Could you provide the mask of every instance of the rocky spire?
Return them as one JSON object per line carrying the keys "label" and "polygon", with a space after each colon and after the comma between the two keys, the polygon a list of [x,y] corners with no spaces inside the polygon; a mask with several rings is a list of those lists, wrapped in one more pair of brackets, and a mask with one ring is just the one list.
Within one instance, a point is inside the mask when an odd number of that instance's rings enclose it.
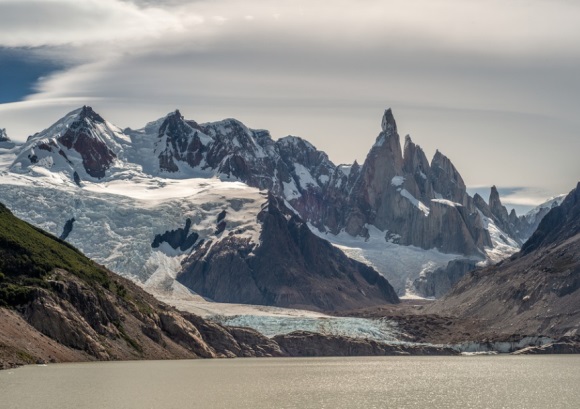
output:
{"label": "rocky spire", "polygon": [[[414,195],[428,202],[433,196],[432,188],[429,182],[431,172],[429,163],[424,152],[420,146],[413,143],[410,136],[406,135],[403,153],[403,172],[408,181],[407,186]],[[414,180],[414,184],[410,183],[409,179]]]}
{"label": "rocky spire", "polygon": [[383,132],[386,132],[387,134],[391,133],[395,133],[397,132],[397,128],[396,124],[391,108],[388,108],[384,113],[382,120],[382,124],[381,124]]}
{"label": "rocky spire", "polygon": [[466,186],[461,176],[453,164],[447,157],[437,150],[431,162],[432,185],[435,192],[440,194],[445,199],[465,205],[467,204],[467,199]]}
{"label": "rocky spire", "polygon": [[[396,125],[391,109],[385,111],[382,122],[382,130],[366,158],[361,170],[361,177],[359,180],[359,186],[356,188],[361,196],[365,198],[366,204],[372,209],[377,209],[377,214],[382,214],[382,208],[389,205],[389,201],[386,196],[390,195],[391,181],[394,177],[402,175],[403,160],[399,136],[396,129]],[[381,224],[380,228],[387,228],[383,221],[377,220],[377,224]]]}
{"label": "rocky spire", "polygon": [[476,207],[480,210],[483,215],[489,218],[493,218],[493,214],[490,209],[488,205],[479,193],[476,193],[473,197],[474,203]]}
{"label": "rocky spire", "polygon": [[9,142],[10,140],[10,139],[7,135],[6,129],[2,128],[0,128],[0,142]]}
{"label": "rocky spire", "polygon": [[502,204],[499,195],[498,191],[495,185],[491,187],[491,190],[489,200],[489,206],[494,216],[503,222],[507,222],[509,216],[506,208]]}

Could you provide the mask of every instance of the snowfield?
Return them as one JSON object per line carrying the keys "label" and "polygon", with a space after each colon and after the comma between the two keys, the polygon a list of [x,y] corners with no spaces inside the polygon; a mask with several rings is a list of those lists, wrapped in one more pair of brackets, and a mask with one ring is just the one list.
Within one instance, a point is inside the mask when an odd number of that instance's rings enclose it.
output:
{"label": "snowfield", "polygon": [[400,298],[422,298],[415,296],[411,287],[412,282],[423,272],[427,270],[434,270],[440,267],[444,267],[452,260],[466,257],[462,255],[442,253],[435,249],[426,250],[413,246],[403,246],[385,240],[386,233],[371,225],[366,226],[369,232],[369,238],[354,237],[343,231],[337,235],[321,232],[313,226],[309,224],[310,230],[320,237],[329,241],[350,257],[374,268],[387,279],[399,294]]}
{"label": "snowfield", "polygon": [[94,184],[87,182],[85,187],[81,188],[71,183],[65,184],[59,179],[7,174],[2,176],[0,187],[0,198],[19,217],[57,236],[61,235],[67,220],[74,218],[75,222],[67,241],[82,251],[89,257],[123,276],[145,284],[154,274],[158,282],[160,275],[174,277],[185,254],[168,246],[153,249],[151,245],[155,235],[185,226],[186,220],[191,218],[193,229],[204,240],[215,238],[216,222],[219,213],[226,209],[227,232],[235,229],[239,236],[248,238],[257,243],[259,239],[259,226],[256,219],[262,204],[266,201],[265,194],[238,182],[223,182],[218,179],[188,179],[180,180],[134,177],[130,179]]}

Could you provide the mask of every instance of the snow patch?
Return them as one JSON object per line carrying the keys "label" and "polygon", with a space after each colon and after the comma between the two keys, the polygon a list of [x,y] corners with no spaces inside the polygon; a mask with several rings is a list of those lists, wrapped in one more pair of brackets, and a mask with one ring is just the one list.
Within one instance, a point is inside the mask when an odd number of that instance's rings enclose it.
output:
{"label": "snow patch", "polygon": [[448,261],[465,257],[462,255],[442,253],[435,249],[426,250],[416,247],[399,245],[385,240],[386,233],[371,225],[366,226],[370,237],[354,237],[343,231],[336,235],[321,231],[309,223],[310,230],[318,236],[330,242],[341,250],[348,256],[374,268],[386,278],[400,296],[405,296],[409,281],[413,281],[426,269],[433,269],[446,266]]}
{"label": "snow patch", "polygon": [[400,194],[407,199],[416,207],[424,213],[424,214],[426,218],[429,214],[430,210],[427,206],[417,199],[409,192],[405,189],[400,189]]}
{"label": "snow patch", "polygon": [[485,252],[488,259],[483,264],[494,264],[502,260],[507,258],[519,250],[520,248],[519,244],[497,226],[492,219],[487,218],[482,212],[478,210],[479,216],[482,218],[483,226],[489,232],[493,247],[485,247]]}
{"label": "snow patch", "polygon": [[405,177],[401,176],[394,176],[391,181],[391,185],[394,186],[398,187],[402,186],[405,180]]}
{"label": "snow patch", "polygon": [[348,164],[342,164],[338,166],[338,168],[344,175],[348,177],[350,174],[352,169],[352,165]]}
{"label": "snow patch", "polygon": [[431,202],[439,203],[447,206],[454,207],[461,207],[463,206],[459,203],[455,202],[445,199],[431,199]]}
{"label": "snow patch", "polygon": [[316,187],[314,186],[319,186],[316,181],[310,173],[308,169],[302,165],[298,163],[294,163],[294,172],[298,178],[298,183],[301,187],[305,189],[309,186]]}

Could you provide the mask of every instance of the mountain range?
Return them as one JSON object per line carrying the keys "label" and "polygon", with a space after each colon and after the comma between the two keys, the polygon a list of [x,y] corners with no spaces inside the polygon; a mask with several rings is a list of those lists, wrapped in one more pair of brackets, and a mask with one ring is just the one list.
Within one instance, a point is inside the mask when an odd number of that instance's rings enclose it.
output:
{"label": "mountain range", "polygon": [[[505,209],[494,185],[488,200],[467,193],[464,181],[449,159],[437,150],[431,162],[408,135],[402,148],[392,110],[385,111],[378,136],[363,165],[334,165],[325,154],[301,138],[290,136],[274,141],[267,131],[250,129],[234,119],[202,124],[186,119],[177,110],[139,130],[117,128],[85,105],[21,144],[12,143],[3,129],[0,135],[0,198],[8,207],[0,206],[0,310],[6,331],[0,335],[0,360],[5,364],[52,360],[121,359],[182,357],[431,353],[454,353],[480,347],[484,339],[488,348],[512,350],[531,345],[531,352],[577,351],[578,337],[579,250],[580,185],[567,196],[554,197],[521,217]],[[303,322],[309,312],[287,308],[339,313],[347,317],[316,316],[330,326],[332,318],[346,327],[349,336],[280,331],[279,326],[292,328],[292,314]],[[411,311],[398,297],[415,294],[442,299]],[[385,339],[455,344],[454,348],[382,343]],[[276,336],[268,338],[253,330],[223,326],[219,322],[256,326]],[[212,321],[168,307],[159,298],[184,310],[208,311]],[[354,328],[369,325],[362,338],[350,338]],[[380,317],[380,321],[351,318],[347,314]],[[284,307],[275,311],[243,304]],[[30,337],[36,339],[33,349],[24,345]],[[77,247],[102,266],[84,257],[71,244]],[[396,318],[383,311],[401,311]],[[19,221],[11,212],[37,227]],[[379,343],[367,337],[376,333]]]}
{"label": "mountain range", "polygon": [[[494,186],[487,202],[478,195],[471,197],[460,174],[448,158],[438,151],[429,163],[421,147],[406,136],[402,147],[392,110],[386,110],[381,122],[381,130],[363,164],[334,165],[327,155],[302,138],[289,136],[274,141],[267,131],[251,129],[234,119],[202,124],[186,119],[176,110],[138,130],[122,129],[110,123],[87,105],[70,113],[45,130],[29,137],[25,144],[7,146],[0,150],[0,162],[5,165],[0,184],[1,199],[20,217],[74,244],[89,256],[118,273],[143,283],[153,291],[172,291],[179,282],[209,299],[234,302],[306,307],[325,310],[351,308],[379,301],[397,302],[397,294],[414,293],[425,296],[440,296],[472,266],[496,262],[516,252],[545,214],[545,210],[518,217],[515,212],[507,213]],[[323,245],[315,236],[332,242],[339,250]],[[312,265],[323,278],[313,275]],[[316,258],[325,253],[331,260]],[[217,261],[207,267],[207,258]],[[226,268],[234,263],[241,268]]]}

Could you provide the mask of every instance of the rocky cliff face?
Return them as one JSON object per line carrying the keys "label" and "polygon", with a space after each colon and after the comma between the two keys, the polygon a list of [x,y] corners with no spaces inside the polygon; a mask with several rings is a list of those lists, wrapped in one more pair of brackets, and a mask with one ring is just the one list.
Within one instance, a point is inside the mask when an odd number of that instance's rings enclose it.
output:
{"label": "rocky cliff face", "polygon": [[413,282],[413,287],[417,292],[417,293],[425,297],[439,298],[446,294],[465,274],[475,269],[477,264],[477,261],[466,259],[451,260],[446,267],[436,269],[421,276]]}
{"label": "rocky cliff face", "polygon": [[537,230],[523,246],[521,252],[502,262],[488,268],[476,270],[466,275],[447,296],[430,307],[431,311],[457,315],[482,320],[491,332],[507,334],[540,334],[554,337],[575,336],[580,329],[580,313],[577,307],[580,302],[580,183],[566,198],[560,206],[553,209],[544,217]]}
{"label": "rocky cliff face", "polygon": [[268,202],[259,214],[258,219],[262,226],[259,243],[253,243],[248,239],[243,240],[232,235],[215,242],[207,242],[192,253],[184,263],[184,267],[177,280],[202,295],[216,301],[326,310],[342,310],[380,304],[398,302],[398,297],[388,282],[372,268],[348,258],[339,250],[311,233],[303,220],[286,208],[282,201],[271,195]]}

